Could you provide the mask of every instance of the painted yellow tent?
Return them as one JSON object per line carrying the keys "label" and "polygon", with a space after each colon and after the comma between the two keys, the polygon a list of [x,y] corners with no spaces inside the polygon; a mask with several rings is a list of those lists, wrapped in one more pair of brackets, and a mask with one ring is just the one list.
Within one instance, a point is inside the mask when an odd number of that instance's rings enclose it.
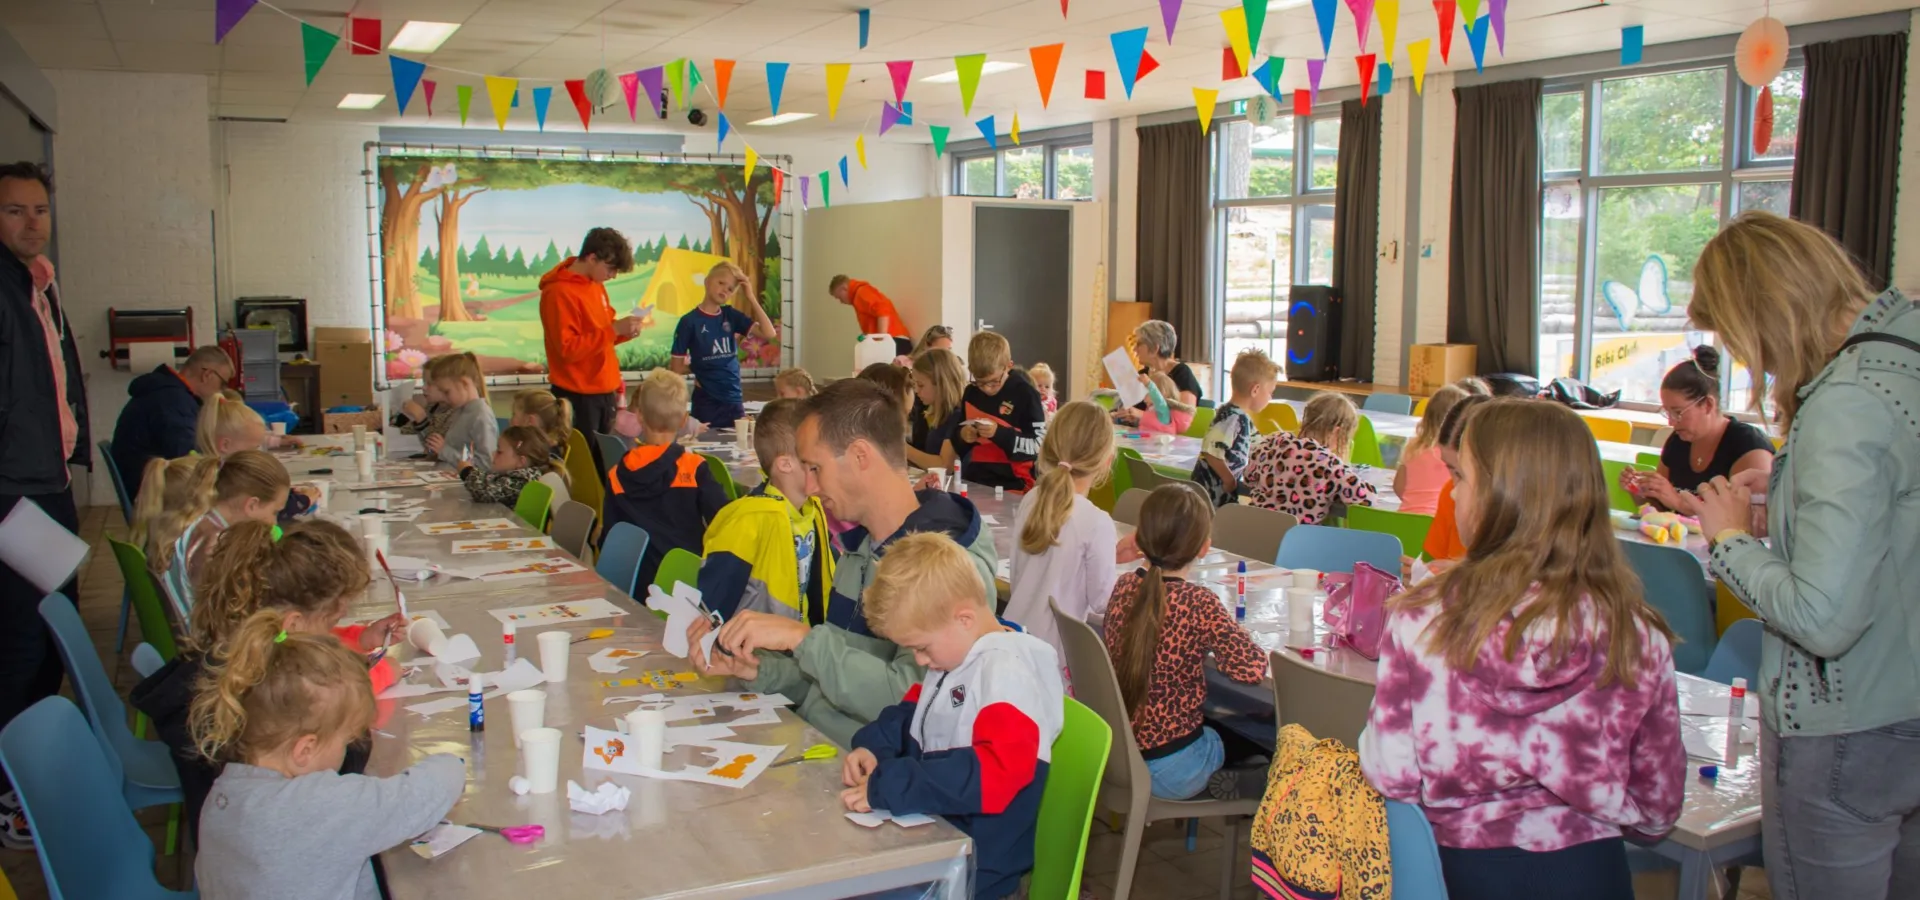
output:
{"label": "painted yellow tent", "polygon": [[727,257],[694,251],[672,248],[665,250],[656,266],[642,300],[642,306],[654,306],[656,315],[679,316],[692,310],[702,302],[704,295],[704,282],[707,272],[716,264],[728,261]]}

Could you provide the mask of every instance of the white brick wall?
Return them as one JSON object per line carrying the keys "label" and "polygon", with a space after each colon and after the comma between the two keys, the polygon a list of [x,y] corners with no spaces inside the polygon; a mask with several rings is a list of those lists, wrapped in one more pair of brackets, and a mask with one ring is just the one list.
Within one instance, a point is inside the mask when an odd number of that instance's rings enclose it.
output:
{"label": "white brick wall", "polygon": [[[107,308],[192,308],[198,340],[211,343],[214,332],[213,196],[207,86],[205,76],[49,70],[59,103],[60,131],[55,135],[53,162],[56,175],[55,222],[60,286],[85,371],[94,440],[110,438],[132,375],[113,370],[98,354],[107,348]],[[96,462],[90,491],[82,485],[75,498],[84,505],[114,505],[112,490],[105,468]]]}

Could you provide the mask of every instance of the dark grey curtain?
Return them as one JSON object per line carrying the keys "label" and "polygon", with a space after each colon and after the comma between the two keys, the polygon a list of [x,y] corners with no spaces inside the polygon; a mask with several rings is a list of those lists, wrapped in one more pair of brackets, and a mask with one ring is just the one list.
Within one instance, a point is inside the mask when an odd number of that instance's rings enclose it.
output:
{"label": "dark grey curtain", "polygon": [[1381,138],[1381,108],[1357,99],[1343,102],[1335,196],[1333,280],[1342,297],[1340,348],[1338,354],[1340,377],[1373,382]]}
{"label": "dark grey curtain", "polygon": [[1454,89],[1457,107],[1452,188],[1449,294],[1449,342],[1475,344],[1480,373],[1512,372],[1537,376],[1537,251],[1541,198],[1540,141],[1539,135],[1542,83],[1538,78]]}
{"label": "dark grey curtain", "polygon": [[1789,209],[1792,217],[1823,228],[1852,254],[1875,291],[1889,285],[1896,176],[1908,35],[1902,31],[1807,45],[1805,84],[1800,113]]}
{"label": "dark grey curtain", "polygon": [[1172,124],[1138,128],[1139,150],[1136,300],[1152,303],[1154,317],[1170,322],[1178,332],[1178,356],[1187,361],[1212,363],[1214,350],[1211,317],[1205,290],[1209,166],[1206,137],[1191,120]]}

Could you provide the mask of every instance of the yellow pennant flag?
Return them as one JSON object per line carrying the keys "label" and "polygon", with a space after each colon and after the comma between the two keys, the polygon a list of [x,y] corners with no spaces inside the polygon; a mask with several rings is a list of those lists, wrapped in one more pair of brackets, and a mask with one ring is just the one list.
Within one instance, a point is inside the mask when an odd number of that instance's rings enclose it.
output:
{"label": "yellow pennant flag", "polygon": [[1416,93],[1423,93],[1423,80],[1426,69],[1430,44],[1430,39],[1423,39],[1409,43],[1408,48],[1412,72],[1413,83]]}
{"label": "yellow pennant flag", "polygon": [[1211,121],[1217,104],[1219,91],[1215,89],[1205,89],[1196,87],[1192,89],[1198,119],[1204,136],[1209,130]]}
{"label": "yellow pennant flag", "polygon": [[846,63],[830,63],[825,66],[828,110],[830,119],[837,119],[837,111],[843,91],[849,76],[850,64]]}
{"label": "yellow pennant flag", "polygon": [[868,168],[866,153],[864,143],[864,135],[856,135],[856,155],[860,166],[863,170]]}
{"label": "yellow pennant flag", "polygon": [[1020,144],[1020,126],[1017,112],[1013,114],[1010,137],[1013,144],[1017,146]]}
{"label": "yellow pennant flag", "polygon": [[517,89],[517,78],[493,76],[484,76],[485,87],[500,130],[504,129]]}
{"label": "yellow pennant flag", "polygon": [[1381,62],[1390,64],[1394,57],[1396,36],[1400,10],[1399,0],[1375,0],[1375,11],[1383,42],[1383,52],[1379,58]]}
{"label": "yellow pennant flag", "polygon": [[1248,72],[1251,52],[1246,14],[1243,6],[1235,6],[1219,13],[1241,72]]}
{"label": "yellow pennant flag", "polygon": [[750,145],[745,148],[746,161],[745,166],[745,180],[750,185],[758,163],[759,157],[758,153]]}

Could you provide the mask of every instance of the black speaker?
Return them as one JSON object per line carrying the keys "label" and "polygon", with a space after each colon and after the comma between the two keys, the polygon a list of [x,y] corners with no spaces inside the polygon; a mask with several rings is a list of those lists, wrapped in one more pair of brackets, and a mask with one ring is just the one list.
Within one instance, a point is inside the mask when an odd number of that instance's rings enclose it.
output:
{"label": "black speaker", "polygon": [[1339,293],[1335,288],[1318,285],[1293,285],[1290,289],[1285,374],[1289,381],[1324,381],[1337,380],[1342,305]]}

